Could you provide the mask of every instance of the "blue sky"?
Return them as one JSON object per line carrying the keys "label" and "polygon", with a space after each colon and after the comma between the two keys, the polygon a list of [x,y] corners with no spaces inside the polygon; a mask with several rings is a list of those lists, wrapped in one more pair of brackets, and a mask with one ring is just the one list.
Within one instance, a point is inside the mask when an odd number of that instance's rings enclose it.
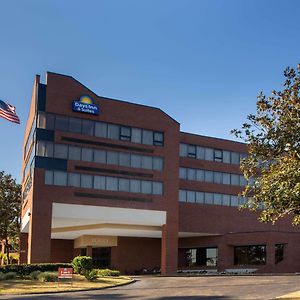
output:
{"label": "blue sky", "polygon": [[255,111],[256,96],[261,89],[268,94],[273,89],[280,88],[283,70],[287,66],[296,66],[300,61],[299,16],[300,2],[296,0],[273,1],[269,0],[225,0],[117,0],[77,1],[73,0],[21,1],[10,0],[0,2],[0,98],[16,106],[21,122],[19,126],[0,118],[1,141],[0,152],[0,169],[12,174],[19,182],[21,178],[21,157],[24,128],[28,113],[34,75],[39,73],[44,82],[45,72],[50,71],[71,75],[100,95],[160,107],[181,123],[181,130],[206,135],[234,139],[229,130],[239,127],[245,120],[247,114]]}

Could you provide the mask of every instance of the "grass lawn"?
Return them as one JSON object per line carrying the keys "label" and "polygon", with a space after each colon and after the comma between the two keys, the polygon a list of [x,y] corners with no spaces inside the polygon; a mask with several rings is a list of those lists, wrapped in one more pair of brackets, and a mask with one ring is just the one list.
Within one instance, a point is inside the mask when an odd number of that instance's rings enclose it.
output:
{"label": "grass lawn", "polygon": [[280,300],[291,299],[295,299],[293,300],[297,299],[299,300],[300,298],[300,291],[296,291],[298,292],[293,292],[282,296],[275,298]]}
{"label": "grass lawn", "polygon": [[77,275],[74,275],[73,278],[72,285],[70,280],[68,281],[60,282],[59,287],[57,282],[40,282],[37,280],[25,280],[19,279],[0,281],[0,295],[7,294],[21,294],[40,293],[55,292],[72,291],[76,291],[88,289],[96,289],[116,286],[132,282],[134,281],[131,278],[123,276],[115,277],[99,277],[96,281],[90,282],[85,279],[85,277]]}

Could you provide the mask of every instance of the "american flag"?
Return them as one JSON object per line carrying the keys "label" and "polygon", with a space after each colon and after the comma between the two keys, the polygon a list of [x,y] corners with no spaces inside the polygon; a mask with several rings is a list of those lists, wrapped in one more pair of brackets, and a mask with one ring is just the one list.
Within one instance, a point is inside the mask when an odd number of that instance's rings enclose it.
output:
{"label": "american flag", "polygon": [[0,100],[0,117],[2,117],[7,120],[12,122],[20,124],[20,120],[16,113],[15,108],[15,107],[11,105],[4,102],[5,101]]}

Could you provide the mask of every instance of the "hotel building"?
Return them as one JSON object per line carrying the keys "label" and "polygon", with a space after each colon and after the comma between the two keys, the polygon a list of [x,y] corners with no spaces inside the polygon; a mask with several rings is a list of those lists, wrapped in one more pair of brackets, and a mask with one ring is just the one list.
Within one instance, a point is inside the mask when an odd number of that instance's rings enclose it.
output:
{"label": "hotel building", "polygon": [[300,272],[300,229],[290,225],[290,220],[281,220],[275,225],[259,223],[255,212],[237,210],[246,200],[237,196],[246,183],[239,168],[240,160],[247,155],[247,148],[245,144],[222,139],[181,132],[179,123],[163,111],[157,108],[99,96],[72,77],[48,72],[45,84],[41,83],[38,74],[35,79],[29,115],[25,131],[23,148],[22,187],[21,262],[33,263],[48,262],[70,262],[77,254],[93,256],[94,266],[116,268],[125,273],[131,274],[145,268],[149,270],[160,269],[162,274],[175,274],[178,270],[243,271],[270,272]]}

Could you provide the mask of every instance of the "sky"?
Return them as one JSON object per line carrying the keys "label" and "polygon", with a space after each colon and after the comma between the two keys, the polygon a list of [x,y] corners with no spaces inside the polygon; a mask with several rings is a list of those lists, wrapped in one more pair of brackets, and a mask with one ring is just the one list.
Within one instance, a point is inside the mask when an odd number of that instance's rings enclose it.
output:
{"label": "sky", "polygon": [[25,0],[0,0],[0,99],[14,105],[22,123],[17,125],[0,118],[1,141],[0,146],[0,168],[21,182],[22,147],[24,130],[27,119],[35,74],[40,74],[44,84],[46,71],[71,75],[99,95],[157,107],[162,109],[181,123],[181,130],[204,135],[228,139],[235,139],[230,133],[231,129],[240,128],[249,113],[255,112],[256,97],[261,90],[269,95],[272,89],[280,89],[283,81],[283,70],[288,66],[296,66],[300,61],[299,17],[300,1],[294,0],[142,0]]}

